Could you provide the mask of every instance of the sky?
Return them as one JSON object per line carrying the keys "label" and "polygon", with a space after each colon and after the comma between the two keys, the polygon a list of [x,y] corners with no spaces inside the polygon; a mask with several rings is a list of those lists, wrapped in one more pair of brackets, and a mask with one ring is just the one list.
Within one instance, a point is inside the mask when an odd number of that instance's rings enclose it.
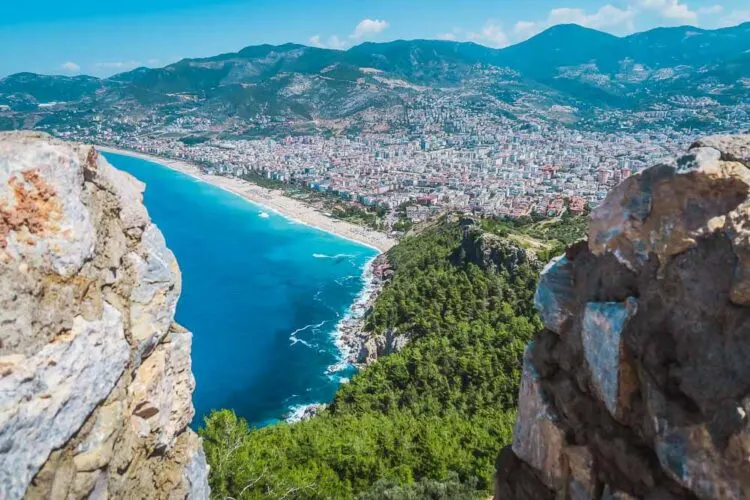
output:
{"label": "sky", "polygon": [[750,3],[746,0],[347,0],[47,0],[24,1],[4,0],[0,19],[0,77],[23,71],[52,74],[108,76],[140,66],[160,67],[186,57],[205,57],[238,50],[249,45],[292,42],[342,50],[362,42],[420,38],[471,41],[493,47],[502,47],[520,42],[555,24],[576,23],[620,36],[661,26],[690,25],[710,29],[750,22]]}

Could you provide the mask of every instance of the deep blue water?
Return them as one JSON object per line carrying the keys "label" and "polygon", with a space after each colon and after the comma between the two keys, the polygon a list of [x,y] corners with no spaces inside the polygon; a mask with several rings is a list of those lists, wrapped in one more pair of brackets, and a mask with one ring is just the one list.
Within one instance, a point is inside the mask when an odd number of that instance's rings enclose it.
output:
{"label": "deep blue water", "polygon": [[263,425],[281,418],[294,406],[330,401],[342,379],[351,376],[351,368],[332,373],[328,368],[339,363],[340,354],[334,343],[335,328],[364,286],[362,272],[366,262],[376,255],[375,250],[292,221],[232,194],[158,164],[132,157],[106,153],[106,157],[112,165],[133,175],[146,184],[144,201],[152,219],[164,233],[168,246],[175,254],[182,272],[183,287],[176,314],[177,321],[193,332],[192,365],[196,381],[194,427],[202,426],[203,418],[213,409],[230,408],[253,424]]}

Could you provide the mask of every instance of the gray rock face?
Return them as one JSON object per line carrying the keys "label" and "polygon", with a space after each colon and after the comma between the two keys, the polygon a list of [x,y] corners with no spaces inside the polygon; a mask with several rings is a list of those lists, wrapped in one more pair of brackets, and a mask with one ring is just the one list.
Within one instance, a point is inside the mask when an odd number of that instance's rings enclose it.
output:
{"label": "gray rock face", "polygon": [[52,450],[64,445],[81,426],[93,409],[106,398],[121,375],[128,361],[129,349],[124,334],[120,313],[110,305],[105,303],[102,318],[90,322],[79,316],[75,318],[71,329],[30,358],[16,357],[11,361],[5,356],[4,375],[0,380],[0,450],[0,487],[10,499],[22,496],[35,471],[44,463]]}
{"label": "gray rock face", "polygon": [[129,253],[127,257],[135,270],[135,284],[130,295],[131,307],[130,311],[131,331],[134,340],[138,345],[139,358],[153,349],[165,336],[173,320],[181,285],[181,278],[177,264],[173,254],[167,247],[163,236],[155,225],[148,224],[142,234],[139,251]]}
{"label": "gray rock face", "polygon": [[194,383],[190,367],[191,334],[172,322],[180,287],[180,276],[176,261],[142,205],[143,184],[111,167],[92,147],[65,143],[37,133],[0,133],[0,410],[0,497],[4,499],[31,498],[208,498],[207,468],[199,438],[187,427],[194,414],[191,399]]}
{"label": "gray rock face", "polygon": [[705,138],[697,142],[688,153],[671,164],[655,166],[622,182],[591,215],[587,245],[575,244],[541,275],[535,300],[545,326],[527,350],[519,398],[519,416],[510,456],[506,449],[499,460],[495,498],[636,499],[741,499],[750,498],[750,366],[750,239],[747,220],[750,209],[750,136]]}
{"label": "gray rock face", "polygon": [[90,215],[83,202],[82,192],[84,184],[80,158],[72,149],[41,141],[27,141],[23,148],[16,147],[16,141],[0,140],[0,185],[4,187],[0,194],[0,245],[4,250],[5,258],[25,262],[32,267],[54,272],[63,277],[69,277],[80,270],[84,261],[92,255],[95,242],[95,234]]}
{"label": "gray rock face", "polygon": [[208,466],[206,460],[205,454],[202,447],[198,447],[195,451],[190,461],[184,470],[184,479],[189,485],[187,496],[187,500],[203,500],[209,497],[210,491],[208,487]]}
{"label": "gray rock face", "polygon": [[750,135],[745,134],[736,136],[712,136],[700,139],[690,148],[711,148],[719,152],[722,160],[739,162],[750,168]]}
{"label": "gray rock face", "polygon": [[472,219],[464,219],[460,221],[464,229],[464,234],[461,249],[466,259],[484,269],[504,270],[512,275],[518,267],[527,263],[533,267],[541,267],[534,253],[515,245],[504,239],[476,228]]}
{"label": "gray rock face", "polygon": [[629,320],[637,311],[637,300],[631,297],[624,302],[588,302],[585,307],[581,332],[584,356],[590,372],[590,379],[598,396],[603,402],[614,418],[619,418],[628,404],[630,396],[636,385],[632,367],[626,355],[626,349],[624,345],[623,332]]}
{"label": "gray rock face", "polygon": [[373,363],[380,357],[388,355],[401,350],[405,347],[409,340],[409,335],[400,333],[395,330],[386,330],[383,334],[371,336],[367,341],[363,343],[357,357],[357,362],[365,365]]}
{"label": "gray rock face", "polygon": [[522,460],[535,469],[539,471],[542,482],[548,487],[553,489],[559,486],[564,479],[565,471],[564,454],[565,432],[558,424],[559,417],[540,382],[540,376],[535,367],[531,358],[534,347],[532,343],[525,352],[521,385],[519,392],[519,417],[515,427],[512,446],[513,452]]}
{"label": "gray rock face", "polygon": [[573,295],[573,284],[570,263],[566,256],[562,255],[549,262],[542,272],[539,279],[540,284],[537,288],[534,299],[536,307],[546,328],[559,333],[571,317],[569,301]]}

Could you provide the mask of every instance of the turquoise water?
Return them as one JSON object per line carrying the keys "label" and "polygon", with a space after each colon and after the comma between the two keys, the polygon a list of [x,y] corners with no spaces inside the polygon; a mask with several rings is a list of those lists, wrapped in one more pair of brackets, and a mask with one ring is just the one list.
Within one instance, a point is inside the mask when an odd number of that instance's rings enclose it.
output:
{"label": "turquoise water", "polygon": [[230,408],[253,424],[262,425],[281,419],[292,409],[311,403],[330,401],[341,381],[351,375],[351,367],[336,371],[330,368],[340,363],[340,354],[333,340],[336,327],[365,285],[362,275],[365,264],[377,254],[375,250],[292,221],[225,191],[160,165],[136,158],[108,153],[106,157],[111,164],[147,183],[144,200],[152,219],[164,233],[168,245],[175,254],[182,272],[183,288],[176,315],[177,321],[193,332],[192,364],[196,382],[194,427],[202,426],[203,417],[213,409]]}

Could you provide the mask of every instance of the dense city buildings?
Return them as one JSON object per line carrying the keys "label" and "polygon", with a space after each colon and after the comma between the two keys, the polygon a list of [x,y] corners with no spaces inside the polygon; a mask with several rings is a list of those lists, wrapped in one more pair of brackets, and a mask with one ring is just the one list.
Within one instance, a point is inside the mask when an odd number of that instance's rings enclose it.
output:
{"label": "dense city buildings", "polygon": [[[534,213],[553,216],[569,208],[574,212],[583,211],[586,204],[593,205],[621,180],[647,166],[672,157],[694,139],[695,134],[688,132],[603,133],[578,131],[567,127],[499,120],[489,123],[467,115],[453,133],[436,130],[414,138],[406,134],[362,134],[358,137],[297,136],[280,139],[265,138],[256,140],[211,140],[189,145],[175,138],[195,131],[195,124],[188,130],[171,129],[170,134],[149,136],[137,130],[129,134],[113,134],[105,129],[71,134],[82,140],[193,162],[212,172],[241,177],[252,171],[268,178],[302,185],[368,206],[379,205],[391,209],[407,203],[407,217],[419,222],[442,210],[472,211],[492,215],[517,217]],[[419,128],[430,130],[429,122]]]}
{"label": "dense city buildings", "polygon": [[[304,198],[324,199],[322,212],[342,205],[361,216],[362,211],[345,203],[376,208],[377,220],[364,222],[380,230],[406,218],[416,222],[450,210],[514,217],[529,215],[552,216],[567,210],[580,213],[600,201],[616,183],[650,165],[673,157],[702,135],[744,132],[750,127],[750,79],[746,66],[750,41],[750,23],[714,30],[673,27],[616,37],[577,25],[557,25],[519,44],[501,49],[442,40],[403,40],[358,45],[343,51],[291,44],[254,46],[212,57],[180,60],[161,68],[139,68],[106,78],[50,76],[21,73],[0,79],[0,129],[37,129],[61,137],[191,161],[208,172],[254,180],[273,188],[276,181],[305,187]],[[325,197],[306,196],[313,190],[329,194]]]}

